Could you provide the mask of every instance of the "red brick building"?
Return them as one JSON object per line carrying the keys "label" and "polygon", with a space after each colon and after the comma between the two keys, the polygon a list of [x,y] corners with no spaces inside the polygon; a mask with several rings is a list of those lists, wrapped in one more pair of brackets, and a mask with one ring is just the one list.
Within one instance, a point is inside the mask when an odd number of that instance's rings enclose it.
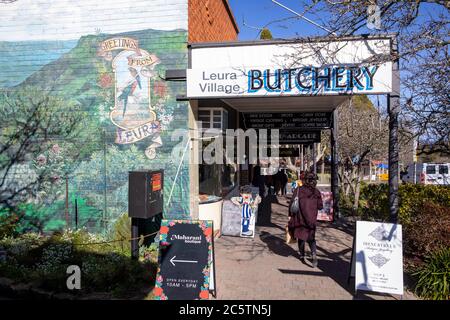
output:
{"label": "red brick building", "polygon": [[189,42],[208,42],[231,41],[236,41],[239,29],[229,4],[227,0],[189,0],[188,4],[189,8],[188,25],[189,34],[188,39]]}

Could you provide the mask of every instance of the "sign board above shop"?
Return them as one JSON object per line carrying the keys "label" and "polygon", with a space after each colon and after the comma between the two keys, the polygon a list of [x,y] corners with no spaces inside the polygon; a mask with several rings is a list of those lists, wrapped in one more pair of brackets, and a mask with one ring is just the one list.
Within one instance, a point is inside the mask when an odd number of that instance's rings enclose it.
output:
{"label": "sign board above shop", "polygon": [[[280,129],[278,136],[278,144],[304,144],[321,143],[321,131],[308,131],[288,130]],[[259,143],[261,143],[261,139],[265,139],[268,145],[271,145],[271,130],[267,130],[267,135],[260,131],[259,134]],[[255,145],[257,146],[252,147],[259,147],[259,145]]]}
{"label": "sign board above shop", "polygon": [[304,66],[296,68],[284,69],[273,67],[244,68],[240,70],[230,69],[187,69],[187,97],[191,98],[200,97],[233,97],[256,96],[281,96],[348,94],[368,94],[387,93],[391,92],[391,82],[390,71],[393,65],[389,62],[381,65],[374,65],[357,67],[353,66],[339,65],[322,67],[310,66]]}
{"label": "sign board above shop", "polygon": [[304,96],[354,94],[383,94],[392,92],[392,63],[389,59],[391,47],[391,39],[387,37],[374,39],[365,38],[339,39],[300,39],[296,41],[263,41],[216,44],[191,44],[191,68],[187,70],[187,98],[223,98],[281,96]]}

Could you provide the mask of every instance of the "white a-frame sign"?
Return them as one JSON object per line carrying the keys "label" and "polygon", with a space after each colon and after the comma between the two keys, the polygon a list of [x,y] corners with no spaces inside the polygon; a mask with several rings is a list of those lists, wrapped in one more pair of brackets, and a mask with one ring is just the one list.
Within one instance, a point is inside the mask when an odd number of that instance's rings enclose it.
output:
{"label": "white a-frame sign", "polygon": [[355,276],[355,292],[359,290],[385,293],[403,295],[403,270],[402,225],[396,224],[362,221],[357,221],[356,226],[356,231],[352,259],[351,274]]}

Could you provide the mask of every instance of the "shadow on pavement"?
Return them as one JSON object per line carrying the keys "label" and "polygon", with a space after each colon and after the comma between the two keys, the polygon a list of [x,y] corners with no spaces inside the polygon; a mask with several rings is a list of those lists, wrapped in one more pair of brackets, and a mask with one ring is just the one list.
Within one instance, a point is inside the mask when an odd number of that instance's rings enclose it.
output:
{"label": "shadow on pavement", "polygon": [[297,258],[298,260],[299,256],[299,255],[297,251],[295,250],[290,246],[285,243],[285,239],[272,235],[266,231],[262,231],[259,236],[262,242],[264,242],[267,246],[270,251],[278,255],[285,257],[293,256]]}

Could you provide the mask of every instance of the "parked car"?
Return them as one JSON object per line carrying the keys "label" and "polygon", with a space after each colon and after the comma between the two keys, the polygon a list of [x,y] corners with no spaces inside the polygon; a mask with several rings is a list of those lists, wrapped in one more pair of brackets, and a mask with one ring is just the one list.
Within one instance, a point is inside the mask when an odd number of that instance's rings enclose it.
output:
{"label": "parked car", "polygon": [[402,180],[405,182],[414,183],[424,184],[445,185],[450,185],[450,163],[411,163],[407,169],[407,173],[402,176]]}

